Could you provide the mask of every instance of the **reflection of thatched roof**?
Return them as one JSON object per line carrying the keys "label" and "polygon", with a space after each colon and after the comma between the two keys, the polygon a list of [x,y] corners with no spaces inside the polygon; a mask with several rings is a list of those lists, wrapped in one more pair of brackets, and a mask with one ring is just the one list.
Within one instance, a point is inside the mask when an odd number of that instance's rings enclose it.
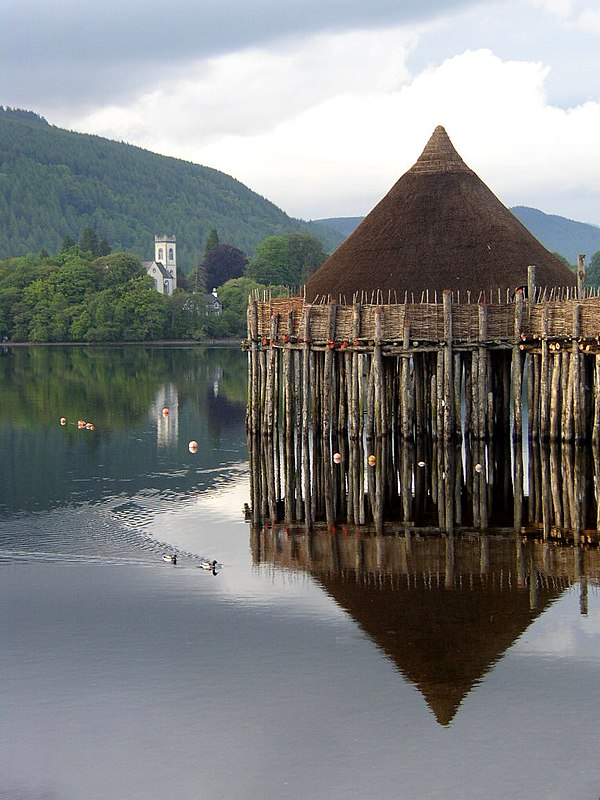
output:
{"label": "reflection of thatched roof", "polygon": [[498,288],[511,289],[527,284],[527,265],[537,266],[537,286],[566,286],[575,284],[575,276],[531,234],[463,161],[454,148],[443,127],[438,125],[416,164],[405,173],[352,234],[325,262],[306,283],[306,298],[310,303],[318,297],[345,297],[348,302],[358,293],[382,290],[385,299],[395,291],[398,302],[404,301],[404,293],[449,289],[476,292]]}
{"label": "reflection of thatched roof", "polygon": [[464,698],[532,623],[581,574],[598,574],[599,551],[590,551],[587,569],[574,550],[522,543],[512,535],[450,537],[407,535],[353,535],[350,530],[332,535],[328,531],[297,535],[284,528],[253,530],[251,544],[255,563],[277,564],[310,573],[394,663],[402,674],[418,688],[440,724],[449,725]]}
{"label": "reflection of thatched roof", "polygon": [[531,611],[529,593],[526,589],[502,588],[491,580],[480,581],[478,575],[472,585],[447,590],[442,587],[425,588],[422,581],[409,587],[405,581],[394,587],[353,580],[348,576],[317,574],[317,579],[340,606],[347,610],[368,636],[382,648],[406,678],[416,685],[440,724],[449,725],[464,698],[532,622],[561,591],[545,589],[538,594],[536,608]]}

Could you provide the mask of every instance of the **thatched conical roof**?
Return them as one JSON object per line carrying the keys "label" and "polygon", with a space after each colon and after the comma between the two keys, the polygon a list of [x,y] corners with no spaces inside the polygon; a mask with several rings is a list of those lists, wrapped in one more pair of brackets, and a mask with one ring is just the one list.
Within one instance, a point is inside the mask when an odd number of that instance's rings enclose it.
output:
{"label": "thatched conical roof", "polygon": [[455,149],[443,127],[438,125],[415,165],[404,174],[351,235],[308,280],[305,287],[307,302],[329,296],[333,301],[342,297],[350,302],[354,296],[381,290],[385,298],[391,290],[401,303],[406,293],[448,289],[476,292],[499,288],[505,290],[527,285],[527,265],[536,265],[537,286],[570,286],[576,283],[575,275],[537,240],[464,162]]}

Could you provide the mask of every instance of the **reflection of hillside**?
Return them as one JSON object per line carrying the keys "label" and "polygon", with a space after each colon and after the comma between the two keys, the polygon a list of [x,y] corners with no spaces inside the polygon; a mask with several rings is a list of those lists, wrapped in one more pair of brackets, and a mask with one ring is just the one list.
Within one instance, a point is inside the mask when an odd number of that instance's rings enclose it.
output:
{"label": "reflection of hillside", "polygon": [[0,405],[3,421],[19,427],[51,426],[62,416],[71,419],[91,419],[104,429],[125,426],[149,413],[162,385],[170,383],[182,399],[192,398],[200,410],[206,409],[217,376],[219,397],[233,402],[236,409],[246,405],[246,356],[236,349],[212,349],[193,346],[171,347],[156,347],[141,345],[129,345],[120,347],[100,346],[78,347],[8,347],[0,353]]}
{"label": "reflection of hillside", "polygon": [[278,528],[255,530],[252,535],[252,549],[255,562],[305,570],[315,577],[330,595],[390,657],[402,673],[418,688],[441,725],[450,724],[464,698],[530,625],[569,586],[583,576],[600,580],[600,559],[599,550],[565,549],[547,544],[522,541],[520,537],[498,535],[461,537],[421,536],[408,532],[395,535],[377,536],[342,528],[336,533],[318,532],[311,535]]}
{"label": "reflection of hillside", "polygon": [[[99,501],[112,496],[131,496],[141,491],[166,491],[186,495],[215,479],[212,470],[247,459],[244,433],[245,405],[230,401],[223,387],[246,386],[246,357],[242,352],[196,348],[155,348],[139,347],[67,348],[15,348],[0,357],[0,408],[0,451],[3,461],[3,479],[0,485],[0,511],[10,513],[54,508],[67,504]],[[79,417],[95,423],[95,431],[78,430],[76,421]],[[201,443],[200,451],[191,458],[187,444],[193,438]],[[161,411],[164,404],[174,406],[165,427]],[[214,398],[214,375],[220,375],[218,399]],[[66,416],[69,424],[60,426],[59,417]],[[219,441],[215,441],[214,428],[218,425]],[[161,393],[168,386],[169,398]]]}

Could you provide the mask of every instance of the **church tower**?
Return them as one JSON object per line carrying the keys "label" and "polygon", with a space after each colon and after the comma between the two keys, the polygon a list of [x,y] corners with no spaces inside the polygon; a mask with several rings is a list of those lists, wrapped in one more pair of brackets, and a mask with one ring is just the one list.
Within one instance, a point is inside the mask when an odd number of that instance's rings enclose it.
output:
{"label": "church tower", "polygon": [[[171,294],[177,286],[176,238],[174,235],[155,235],[155,263],[162,266],[162,293],[167,294]],[[157,287],[160,292],[161,289]]]}

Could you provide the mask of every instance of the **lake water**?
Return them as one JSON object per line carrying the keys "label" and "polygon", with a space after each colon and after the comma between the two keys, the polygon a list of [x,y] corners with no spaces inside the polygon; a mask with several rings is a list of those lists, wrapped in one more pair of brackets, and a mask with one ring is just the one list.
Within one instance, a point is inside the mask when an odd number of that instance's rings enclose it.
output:
{"label": "lake water", "polygon": [[[174,348],[40,348],[7,348],[0,356],[0,710],[0,800],[52,800],[355,799],[504,798],[594,800],[600,796],[600,763],[596,738],[600,716],[600,607],[596,555],[494,535],[449,541],[443,537],[375,536],[343,528],[338,531],[251,530],[243,512],[250,495],[245,433],[246,357],[234,349]],[[216,575],[198,567],[203,556],[222,564]],[[177,553],[177,565],[163,562],[162,553]],[[79,419],[94,423],[94,430],[76,427]],[[199,441],[198,453],[189,453],[189,440]]]}

